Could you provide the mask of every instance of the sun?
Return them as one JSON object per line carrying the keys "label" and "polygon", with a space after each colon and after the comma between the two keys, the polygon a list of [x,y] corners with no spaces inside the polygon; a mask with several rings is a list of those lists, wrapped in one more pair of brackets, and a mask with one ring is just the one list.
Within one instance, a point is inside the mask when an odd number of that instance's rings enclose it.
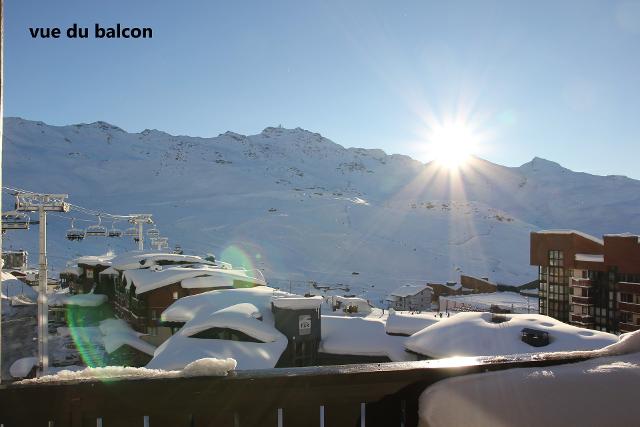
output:
{"label": "sun", "polygon": [[429,133],[428,140],[430,147],[431,157],[439,164],[449,169],[457,169],[464,165],[469,159],[474,152],[476,143],[478,138],[474,131],[470,126],[463,123],[447,123],[433,127]]}

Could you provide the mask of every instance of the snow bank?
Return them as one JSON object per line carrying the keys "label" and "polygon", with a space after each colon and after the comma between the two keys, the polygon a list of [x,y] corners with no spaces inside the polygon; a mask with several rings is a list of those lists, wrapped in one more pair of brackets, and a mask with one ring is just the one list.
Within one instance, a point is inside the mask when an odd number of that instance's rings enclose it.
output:
{"label": "snow bank", "polygon": [[557,426],[570,425],[593,426],[616,425],[636,425],[640,416],[640,408],[637,404],[637,389],[640,382],[640,332],[622,335],[620,342],[601,350],[581,353],[592,356],[607,356],[576,363],[538,368],[514,369],[462,376],[443,380],[427,388],[421,396],[419,413],[421,424],[433,427],[442,426],[467,425],[496,427],[505,426]]}
{"label": "snow bank", "polygon": [[64,381],[91,380],[99,379],[100,380],[152,379],[173,378],[203,376],[224,376],[230,371],[235,369],[236,365],[236,361],[232,359],[218,359],[204,358],[190,363],[181,370],[167,370],[116,366],[92,368],[88,368],[78,371],[63,370],[55,374],[21,381],[15,384],[37,384]]}
{"label": "snow bank", "polygon": [[[417,353],[436,358],[455,356],[481,356],[500,355],[598,349],[618,341],[618,337],[608,333],[580,328],[566,324],[547,316],[532,314],[509,314],[505,316],[510,320],[502,323],[492,323],[492,313],[472,313],[461,313],[449,318],[444,318],[438,323],[428,327],[408,338],[406,342],[406,348]],[[534,347],[521,340],[521,330],[526,327],[549,332],[550,344],[544,347]]]}
{"label": "snow bank", "polygon": [[344,355],[379,356],[385,356],[394,361],[416,360],[414,356],[404,350],[406,337],[388,335],[385,330],[385,324],[382,320],[357,317],[333,316],[322,316],[322,326],[321,330],[322,338],[320,345],[320,352]]}
{"label": "snow bank", "polygon": [[391,310],[387,318],[385,329],[388,334],[400,334],[409,336],[417,332],[442,320],[436,313],[430,312],[415,313],[407,311],[395,311]]}
{"label": "snow bank", "polygon": [[37,357],[26,357],[18,359],[12,363],[9,369],[10,375],[14,378],[23,378],[27,376],[31,371],[38,363]]}

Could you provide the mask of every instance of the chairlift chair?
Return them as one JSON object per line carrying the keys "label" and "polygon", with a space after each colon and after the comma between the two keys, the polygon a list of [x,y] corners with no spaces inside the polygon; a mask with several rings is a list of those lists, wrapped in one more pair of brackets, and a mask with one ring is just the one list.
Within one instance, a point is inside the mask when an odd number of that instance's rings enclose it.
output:
{"label": "chairlift chair", "polygon": [[114,224],[113,222],[112,227],[108,232],[108,237],[117,238],[121,237],[123,233],[120,229],[115,228],[115,222]]}
{"label": "chairlift chair", "polygon": [[87,227],[85,231],[85,237],[107,237],[108,235],[107,229],[103,226],[101,224],[101,218],[102,217],[98,216],[98,224]]}
{"label": "chairlift chair", "polygon": [[138,231],[136,227],[130,227],[125,230],[123,234],[124,236],[133,237],[138,235]]}
{"label": "chairlift chair", "polygon": [[147,236],[151,238],[156,238],[160,235],[159,230],[155,227],[148,229],[147,232]]}
{"label": "chairlift chair", "polygon": [[75,219],[72,219],[71,223],[71,227],[66,233],[66,238],[71,241],[79,241],[84,239],[85,235],[85,231],[77,228],[75,228],[74,223]]}
{"label": "chairlift chair", "polygon": [[2,214],[2,231],[17,229],[29,229],[30,217],[26,213],[15,211],[9,211]]}

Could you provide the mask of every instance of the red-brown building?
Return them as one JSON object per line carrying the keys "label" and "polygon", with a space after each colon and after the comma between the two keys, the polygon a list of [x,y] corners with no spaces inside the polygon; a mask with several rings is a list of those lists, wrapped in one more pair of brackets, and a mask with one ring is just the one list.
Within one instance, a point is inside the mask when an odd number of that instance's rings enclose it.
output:
{"label": "red-brown building", "polygon": [[530,264],[539,267],[539,309],[540,313],[583,327],[613,332],[629,332],[640,328],[640,239],[638,235],[627,234],[607,235],[600,239],[575,230],[550,230],[531,233]]}

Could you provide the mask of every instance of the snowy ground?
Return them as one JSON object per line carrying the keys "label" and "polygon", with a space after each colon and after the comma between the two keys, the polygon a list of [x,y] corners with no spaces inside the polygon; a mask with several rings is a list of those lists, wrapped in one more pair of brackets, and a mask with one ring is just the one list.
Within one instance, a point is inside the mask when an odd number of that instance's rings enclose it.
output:
{"label": "snowy ground", "polygon": [[534,296],[528,296],[513,292],[495,292],[491,293],[461,295],[439,296],[439,307],[440,311],[488,311],[494,305],[504,309],[507,309],[514,313],[538,313],[538,298]]}

